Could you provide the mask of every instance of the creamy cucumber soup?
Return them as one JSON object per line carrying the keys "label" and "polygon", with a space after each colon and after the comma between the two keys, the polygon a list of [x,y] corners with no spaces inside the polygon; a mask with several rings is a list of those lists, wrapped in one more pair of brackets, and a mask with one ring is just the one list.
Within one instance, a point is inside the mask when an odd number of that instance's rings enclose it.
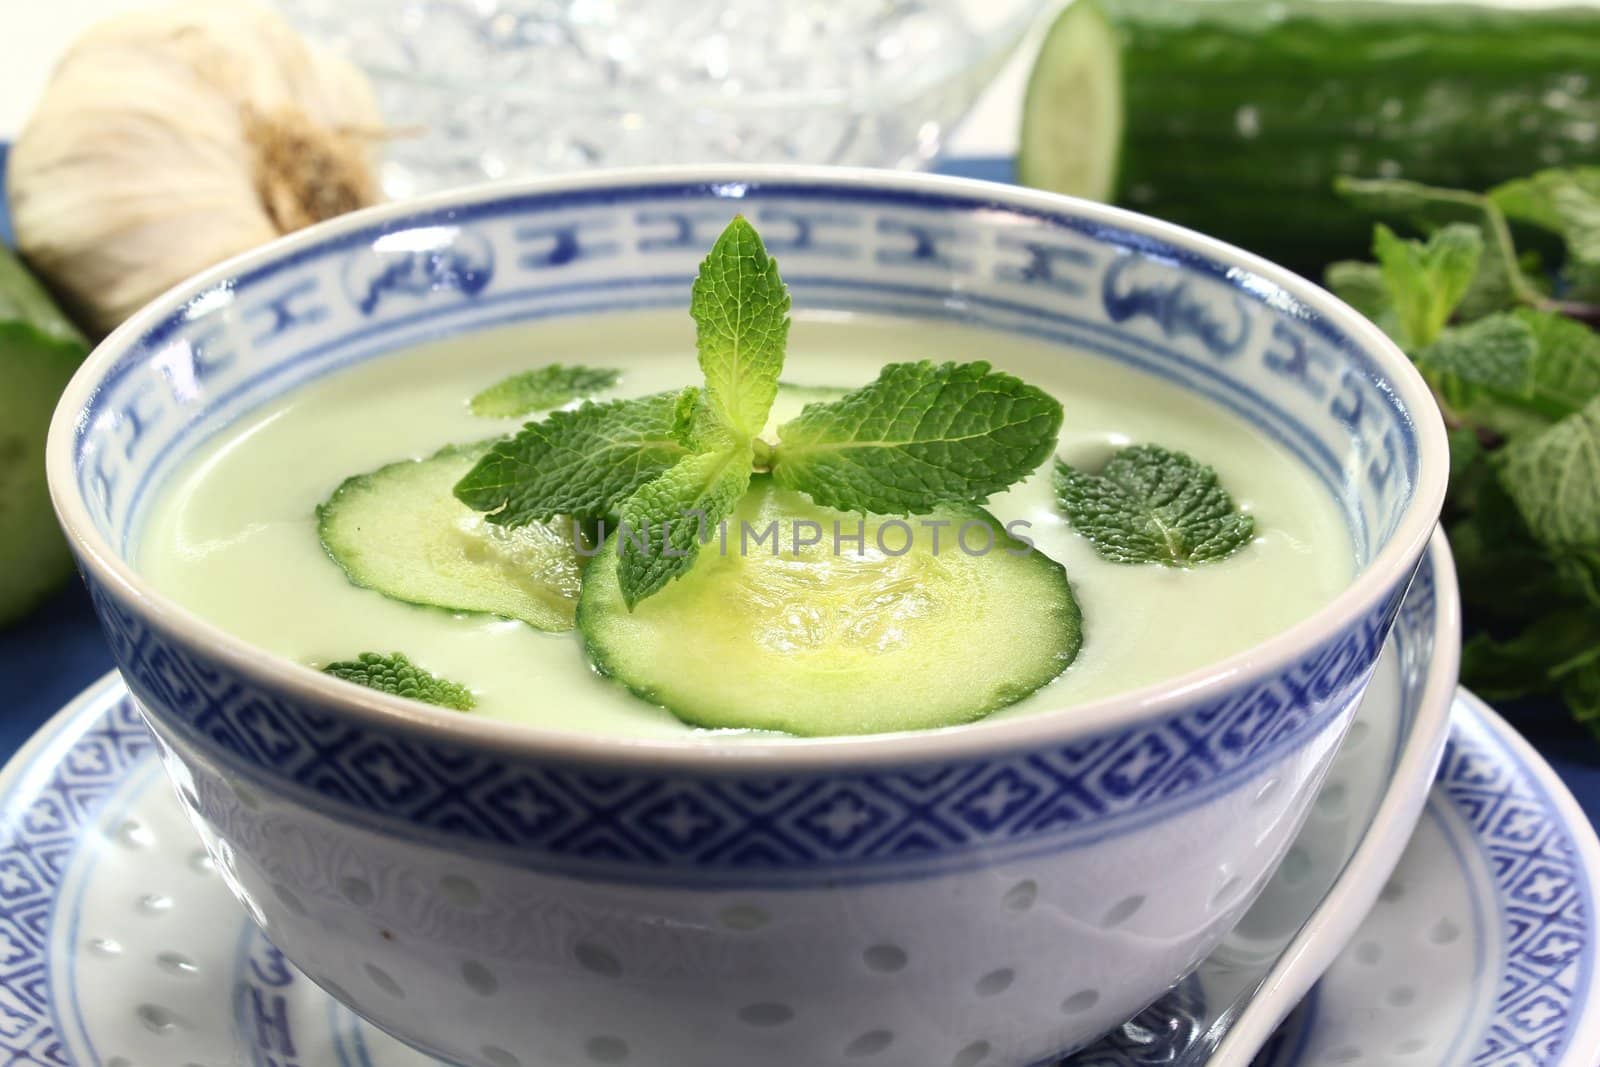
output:
{"label": "creamy cucumber soup", "polygon": [[[1098,357],[1031,340],[943,323],[794,311],[771,410],[748,337],[719,351],[682,311],[554,320],[451,339],[326,376],[244,417],[191,457],[166,486],[139,539],[140,568],[158,588],[210,621],[273,653],[472,714],[552,728],[634,737],[860,733],[1031,714],[1154,683],[1241,651],[1307,616],[1350,582],[1355,558],[1340,512],[1316,478],[1280,446],[1237,417],[1168,383]],[[561,515],[496,524],[543,507]]]}

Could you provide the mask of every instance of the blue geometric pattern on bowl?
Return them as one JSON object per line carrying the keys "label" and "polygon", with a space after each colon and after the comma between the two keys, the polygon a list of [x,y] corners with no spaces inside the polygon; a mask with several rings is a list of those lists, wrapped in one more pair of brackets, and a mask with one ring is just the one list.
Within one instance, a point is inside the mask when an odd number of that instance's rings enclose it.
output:
{"label": "blue geometric pattern on bowl", "polygon": [[[229,420],[306,381],[433,337],[542,317],[681,305],[698,259],[734,210],[752,217],[779,258],[798,307],[952,319],[1048,339],[1166,377],[1237,412],[1298,455],[1342,506],[1363,565],[1396,527],[1418,480],[1417,428],[1369,355],[1326,319],[1265,278],[1152,237],[1058,210],[1006,204],[974,185],[934,191],[819,180],[625,185],[502,196],[335,233],[200,293],[129,346],[77,422],[76,480],[101,533],[130,558],[155,485]],[[351,725],[325,708],[257,689],[92,581],[91,591],[130,686],[159,719],[226,765],[405,838],[501,847],[510,861],[578,872],[616,866],[758,876],[829,868],[828,875],[878,879],[1066,848],[1164,820],[1239,786],[1257,769],[1321,736],[1364,684],[1404,590],[1403,580],[1279,677],[1247,681],[1163,721],[1043,751],[890,772],[779,778],[757,772],[716,783],[637,772],[614,777],[419,740],[399,726]]]}
{"label": "blue geometric pattern on bowl", "polygon": [[[1593,991],[1597,952],[1591,874],[1582,867],[1572,827],[1563,821],[1537,776],[1466,701],[1457,703],[1455,726],[1435,788],[1473,832],[1467,846],[1493,875],[1495,899],[1481,901],[1481,911],[1501,918],[1484,933],[1503,949],[1505,965],[1480,979],[1497,985],[1484,1017],[1474,1020],[1454,1061],[1481,1067],[1530,1067],[1561,1062]],[[60,909],[57,895],[65,872],[111,795],[150,764],[152,743],[133,702],[122,697],[87,706],[79,719],[61,724],[59,742],[36,759],[51,770],[48,779],[21,778],[0,802],[6,817],[0,834],[0,1048],[7,1064],[73,1067],[55,1019],[72,987],[51,964],[71,916]],[[260,1024],[244,1031],[266,1033],[285,1018],[280,1000],[307,985],[256,935],[240,944],[246,960],[260,962],[277,976],[247,1017]],[[1123,1067],[1156,1061],[1164,1042],[1121,1050],[1114,1039],[1067,1060],[1074,1067]],[[1296,1027],[1292,1021],[1257,1062],[1259,1067],[1300,1067]],[[302,1018],[307,1025],[355,1027],[343,1012]],[[285,1046],[270,1037],[261,1054],[271,1056]],[[1152,1021],[1181,1022],[1181,1013],[1173,1012]]]}
{"label": "blue geometric pattern on bowl", "polygon": [[[112,792],[125,784],[136,770],[148,769],[153,744],[132,700],[122,697],[97,710],[93,725],[75,734],[69,729],[70,750],[53,759],[55,773],[30,803],[19,835],[11,824],[0,839],[0,1050],[17,1051],[7,1041],[42,1051],[40,1062],[58,1065],[66,1062],[56,1042],[52,1013],[61,1003],[51,998],[48,962],[52,925],[74,920],[72,907],[52,907],[54,895],[85,830]],[[1068,1060],[1075,1067],[1132,1067],[1188,1046],[1191,1029],[1205,1017],[1200,985],[1192,980],[1179,985],[1134,1023]],[[256,932],[243,943],[239,980],[249,991],[249,1001],[242,1006],[243,1032],[260,1040],[257,1063],[270,1063],[297,1043],[289,1030],[288,987],[306,985],[306,979],[284,964],[282,956]],[[1434,592],[1432,560],[1426,557],[1392,634],[1401,673],[1401,720],[1414,716],[1425,684],[1434,628]],[[297,1026],[324,1025],[320,1013],[316,1021],[296,1015]],[[342,1013],[329,1019],[353,1028],[351,1017]]]}
{"label": "blue geometric pattern on bowl", "polygon": [[1154,723],[1053,748],[903,770],[835,771],[809,776],[752,771],[720,780],[664,775],[637,767],[616,776],[473,751],[348,721],[252,687],[179,642],[170,641],[91,582],[91,594],[117,661],[136,696],[159,711],[158,724],[206,750],[234,776],[271,779],[272,787],[308,798],[319,808],[405,838],[442,844],[464,839],[499,852],[507,862],[581,874],[616,866],[681,872],[697,883],[735,872],[764,882],[788,872],[845,881],[890,879],[907,867],[919,874],[1068,849],[1160,822],[1248,781],[1325,730],[1365,681],[1397,607],[1398,592],[1360,625],[1342,633],[1286,673]]}
{"label": "blue geometric pattern on bowl", "polygon": [[1295,452],[1345,507],[1361,559],[1393,529],[1416,481],[1418,454],[1413,421],[1366,352],[1315,311],[1261,276],[1139,233],[1069,214],[1000,204],[971,191],[942,193],[843,184],[774,182],[662,183],[508,196],[346,231],[204,292],[132,343],[79,420],[76,445],[79,486],[103,535],[128,552],[153,484],[232,417],[315,376],[442,334],[547,317],[654,307],[680,308],[699,258],[735,210],[751,216],[782,263],[798,307],[951,319],[1050,339],[1158,374],[1229,407]]}

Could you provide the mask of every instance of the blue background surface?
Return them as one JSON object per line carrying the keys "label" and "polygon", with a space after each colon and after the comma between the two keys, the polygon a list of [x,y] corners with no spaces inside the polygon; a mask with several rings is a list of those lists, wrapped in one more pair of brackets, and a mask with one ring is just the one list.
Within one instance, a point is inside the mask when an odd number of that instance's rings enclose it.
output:
{"label": "blue background surface", "polygon": [[[0,759],[10,756],[44,721],[113,665],[82,585],[74,581],[24,621],[0,629],[0,689],[8,698],[0,717]],[[1500,708],[1557,770],[1581,803],[1592,822],[1600,823],[1600,744],[1573,722],[1564,709],[1552,702],[1529,701]],[[1013,170],[1009,158],[948,160],[939,170],[947,173],[998,181],[1011,181]],[[3,200],[0,194],[0,241],[10,243],[11,236]],[[0,143],[0,191],[3,195],[6,146]]]}

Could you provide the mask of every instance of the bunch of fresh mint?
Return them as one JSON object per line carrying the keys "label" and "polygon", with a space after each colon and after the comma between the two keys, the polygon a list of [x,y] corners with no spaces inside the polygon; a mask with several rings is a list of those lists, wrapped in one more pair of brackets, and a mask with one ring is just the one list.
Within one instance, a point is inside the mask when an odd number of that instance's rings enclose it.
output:
{"label": "bunch of fresh mint", "polygon": [[1434,389],[1449,426],[1452,468],[1445,520],[1458,563],[1471,636],[1464,648],[1463,681],[1491,700],[1534,694],[1556,694],[1600,737],[1600,337],[1592,327],[1600,321],[1600,168],[1543,171],[1479,194],[1391,180],[1342,180],[1341,193],[1379,213],[1408,220],[1426,238],[1405,240],[1381,224],[1375,229],[1375,263],[1335,263],[1327,273],[1328,286],[1378,323],[1407,351]]}
{"label": "bunch of fresh mint", "polygon": [[872,383],[835,401],[809,405],[770,440],[761,437],[777,392],[789,332],[789,294],[753,226],[736,216],[700,267],[690,299],[704,387],[560,410],[495,445],[456,487],[456,497],[497,524],[516,525],[567,515],[587,520],[609,519],[645,536],[647,550],[622,552],[617,575],[629,608],[688,571],[711,529],[731,513],[756,472],[768,472],[780,484],[839,510],[891,514],[926,513],[947,502],[982,501],[1031,473],[1052,453],[1063,408],[1052,396],[982,362],[890,364]]}

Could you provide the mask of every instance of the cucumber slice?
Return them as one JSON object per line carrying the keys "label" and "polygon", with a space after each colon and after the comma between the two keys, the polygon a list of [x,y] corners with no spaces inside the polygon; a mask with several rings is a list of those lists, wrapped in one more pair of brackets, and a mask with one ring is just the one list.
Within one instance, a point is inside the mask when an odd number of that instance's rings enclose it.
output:
{"label": "cucumber slice", "polygon": [[54,305],[46,293],[11,254],[0,246],[0,561],[0,625],[22,617],[73,572],[72,558],[55,519],[46,484],[43,453],[50,419],[60,394],[88,350],[83,338]]}
{"label": "cucumber slice", "polygon": [[1116,31],[1099,4],[1091,0],[1076,0],[1054,23],[1044,39],[1025,92],[1017,170],[1020,183],[1098,201],[1109,201],[1114,193],[1123,128],[1121,48]]}
{"label": "cucumber slice", "polygon": [[319,535],[327,551],[355,584],[403,602],[461,613],[487,614],[520,620],[540,630],[558,632],[572,629],[582,570],[570,523],[532,524],[514,529],[493,525],[455,498],[452,487],[469,471],[490,443],[448,447],[428,459],[401,461],[346,480],[317,511]]}
{"label": "cucumber slice", "polygon": [[[712,539],[689,574],[627,611],[618,588],[616,539],[590,564],[577,611],[579,627],[596,668],[692,724],[710,728],[771,730],[809,736],[860,734],[941,727],[972,721],[1025,696],[1054,679],[1072,662],[1081,644],[1081,617],[1065,572],[1055,561],[1011,538],[991,515],[977,506],[956,506],[909,520],[867,516],[865,553],[846,542],[834,553],[834,523],[853,535],[862,516],[832,511],[758,476],[729,523],[725,554]],[[914,535],[904,555],[887,554],[877,545],[880,527],[903,521]],[[823,543],[793,552],[795,523],[819,523]],[[761,533],[776,522],[782,552],[773,555],[771,539],[740,549],[741,528]],[[906,544],[909,531],[892,526],[881,533],[891,554]],[[962,551],[956,537],[966,523],[968,546],[977,551],[992,537],[992,549],[983,555]],[[944,522],[936,554],[927,520]]]}

